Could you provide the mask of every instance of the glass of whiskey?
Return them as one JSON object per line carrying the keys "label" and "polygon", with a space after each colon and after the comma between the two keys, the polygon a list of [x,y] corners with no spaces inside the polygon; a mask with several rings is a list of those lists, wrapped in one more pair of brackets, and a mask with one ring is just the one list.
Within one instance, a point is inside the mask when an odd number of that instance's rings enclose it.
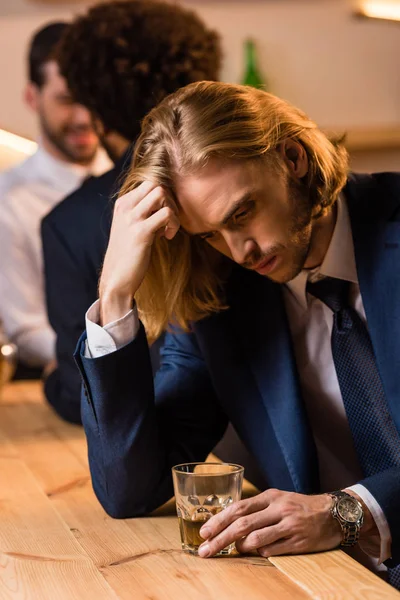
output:
{"label": "glass of whiskey", "polygon": [[[207,520],[241,498],[244,469],[242,466],[228,463],[206,463],[188,463],[174,466],[172,470],[177,512],[183,551],[197,555],[199,546],[205,541],[200,535],[200,529]],[[236,545],[232,544],[222,550],[218,555],[229,555]]]}

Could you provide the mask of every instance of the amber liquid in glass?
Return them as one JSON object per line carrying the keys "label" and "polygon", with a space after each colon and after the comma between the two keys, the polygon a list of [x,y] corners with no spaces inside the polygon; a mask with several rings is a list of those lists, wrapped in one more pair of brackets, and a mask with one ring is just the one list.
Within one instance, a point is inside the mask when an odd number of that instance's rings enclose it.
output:
{"label": "amber liquid in glass", "polygon": [[206,521],[207,520],[194,520],[179,518],[179,525],[181,534],[181,538],[183,545],[196,552],[198,548],[205,540],[200,536],[200,530]]}
{"label": "amber liquid in glass", "polygon": [[[200,530],[205,523],[209,520],[210,515],[209,513],[208,516],[204,516],[204,518],[200,518],[197,514],[197,518],[187,519],[180,517],[178,517],[179,526],[181,535],[182,545],[184,549],[195,554],[197,554],[198,547],[205,541],[200,535]],[[223,509],[220,507],[208,507],[211,515],[216,515]]]}

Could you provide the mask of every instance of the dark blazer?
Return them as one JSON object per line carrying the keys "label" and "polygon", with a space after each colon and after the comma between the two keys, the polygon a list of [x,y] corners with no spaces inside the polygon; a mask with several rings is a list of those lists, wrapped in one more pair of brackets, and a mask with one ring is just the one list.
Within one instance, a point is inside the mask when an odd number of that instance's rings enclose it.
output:
{"label": "dark blazer", "polygon": [[[228,310],[193,324],[193,332],[167,334],[154,387],[143,326],[135,340],[120,350],[96,359],[84,358],[84,335],[80,341],[76,356],[84,382],[82,414],[89,445],[89,457],[94,489],[105,510],[114,517],[131,517],[148,513],[172,496],[171,466],[178,463],[204,460],[220,438],[230,420],[262,470],[269,486],[308,494],[319,492],[317,456],[302,397],[282,295],[282,287],[257,274],[235,266],[227,286]],[[359,282],[371,337],[390,410],[400,432],[400,174],[351,175],[345,190],[350,214]],[[400,466],[362,480],[363,484],[374,496],[384,511],[391,530],[393,559],[400,563]]]}
{"label": "dark blazer", "polygon": [[46,297],[49,320],[57,335],[56,352],[58,366],[45,381],[45,394],[48,401],[63,418],[74,423],[80,423],[80,379],[73,357],[73,353],[77,342],[85,326],[85,313],[98,296],[97,288],[99,275],[108,242],[113,210],[114,198],[122,182],[125,167],[130,159],[130,150],[115,165],[113,169],[99,177],[91,177],[77,190],[62,201],[42,220],[42,237],[45,273]]}

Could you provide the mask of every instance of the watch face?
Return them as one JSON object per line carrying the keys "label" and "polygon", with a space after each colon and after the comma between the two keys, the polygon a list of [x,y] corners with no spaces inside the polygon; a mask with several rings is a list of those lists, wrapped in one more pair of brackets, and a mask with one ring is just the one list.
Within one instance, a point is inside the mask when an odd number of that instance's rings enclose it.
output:
{"label": "watch face", "polygon": [[337,506],[337,510],[341,518],[348,522],[357,522],[361,518],[362,514],[362,510],[358,503],[355,499],[346,497],[339,500]]}

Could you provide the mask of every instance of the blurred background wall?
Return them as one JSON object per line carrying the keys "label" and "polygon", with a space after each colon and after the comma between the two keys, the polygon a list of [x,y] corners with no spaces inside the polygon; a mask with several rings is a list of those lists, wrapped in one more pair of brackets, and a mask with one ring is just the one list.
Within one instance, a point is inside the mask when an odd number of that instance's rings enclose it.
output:
{"label": "blurred background wall", "polygon": [[[272,92],[285,98],[302,108],[321,126],[340,132],[348,131],[353,168],[360,170],[400,170],[400,24],[354,18],[353,12],[358,0],[181,0],[181,4],[193,8],[212,27],[219,31],[222,37],[225,58],[222,77],[225,81],[240,82],[244,68],[243,41],[250,36],[256,41],[260,69]],[[35,120],[23,104],[21,94],[25,79],[25,60],[26,44],[32,32],[45,22],[56,19],[68,19],[94,3],[83,0],[66,2],[58,0],[0,0],[0,128],[32,138],[36,136]]]}

